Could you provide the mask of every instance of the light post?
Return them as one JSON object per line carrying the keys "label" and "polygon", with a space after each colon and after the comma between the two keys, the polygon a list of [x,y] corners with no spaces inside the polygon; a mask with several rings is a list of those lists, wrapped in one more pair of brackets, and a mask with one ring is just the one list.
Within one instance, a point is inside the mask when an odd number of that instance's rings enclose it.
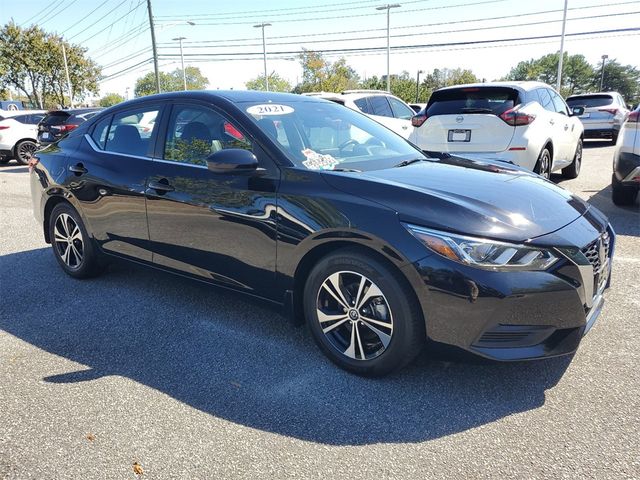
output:
{"label": "light post", "polygon": [[387,91],[390,92],[390,31],[390,9],[402,7],[400,4],[387,4],[382,6],[376,7],[376,10],[387,10]]}
{"label": "light post", "polygon": [[183,50],[182,41],[186,39],[186,37],[181,36],[171,39],[174,41],[179,41],[181,64],[181,65],[183,80],[183,90],[187,90],[186,74],[185,70],[184,61]]}
{"label": "light post", "polygon": [[561,41],[559,55],[558,68],[557,75],[556,90],[560,93],[561,86],[562,74],[564,54],[564,44],[566,24],[567,10],[568,4],[568,0],[565,0],[564,5],[563,21],[562,26]]}
{"label": "light post", "polygon": [[264,74],[265,82],[265,90],[269,92],[269,84],[267,72],[266,53],[265,29],[265,27],[273,25],[269,23],[262,22],[262,23],[254,25],[254,28],[261,28],[262,30],[263,53]]}
{"label": "light post", "polygon": [[415,102],[418,103],[419,99],[419,82],[420,74],[425,72],[423,70],[419,70],[417,71],[416,86],[416,95]]}
{"label": "light post", "polygon": [[600,91],[603,91],[604,71],[605,67],[605,63],[608,58],[608,55],[604,54],[606,55],[602,55],[601,60],[602,58],[601,74],[600,87]]}

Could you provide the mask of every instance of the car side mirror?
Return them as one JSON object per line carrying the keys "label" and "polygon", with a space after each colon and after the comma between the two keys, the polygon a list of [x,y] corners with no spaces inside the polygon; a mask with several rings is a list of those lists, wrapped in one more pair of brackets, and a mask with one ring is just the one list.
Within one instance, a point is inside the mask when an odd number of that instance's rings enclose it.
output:
{"label": "car side mirror", "polygon": [[222,173],[241,174],[256,171],[258,167],[258,161],[256,157],[251,151],[243,149],[231,148],[229,149],[223,149],[216,152],[207,157],[207,165],[209,170],[215,173]]}
{"label": "car side mirror", "polygon": [[582,106],[572,107],[572,116],[580,116],[584,114],[585,107]]}

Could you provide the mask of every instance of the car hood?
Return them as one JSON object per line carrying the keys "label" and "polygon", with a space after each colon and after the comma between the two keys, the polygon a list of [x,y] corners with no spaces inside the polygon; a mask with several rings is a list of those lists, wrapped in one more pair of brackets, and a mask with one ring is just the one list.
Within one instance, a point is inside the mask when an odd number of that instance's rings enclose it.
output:
{"label": "car hood", "polygon": [[511,241],[524,241],[553,232],[569,224],[584,214],[590,208],[587,203],[549,181],[518,167],[503,163],[449,157],[444,159],[417,163],[402,167],[359,173],[328,173],[324,176],[333,187],[377,203],[396,211],[401,221],[447,231]]}

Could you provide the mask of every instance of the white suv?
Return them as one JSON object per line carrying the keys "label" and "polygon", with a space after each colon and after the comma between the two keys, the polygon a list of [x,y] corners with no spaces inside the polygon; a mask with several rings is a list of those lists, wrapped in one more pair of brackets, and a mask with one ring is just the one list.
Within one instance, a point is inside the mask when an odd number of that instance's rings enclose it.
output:
{"label": "white suv", "polygon": [[0,164],[6,163],[14,157],[20,164],[27,164],[30,157],[37,148],[37,125],[44,116],[46,112],[41,110],[13,110],[11,111],[0,111]]}
{"label": "white suv", "polygon": [[561,96],[550,86],[539,82],[494,82],[488,83],[460,85],[437,90],[431,96],[426,108],[412,119],[414,129],[409,140],[426,152],[443,152],[469,157],[485,157],[511,162],[549,178],[551,172],[560,169],[566,178],[576,178],[579,174],[582,156],[583,125],[576,116],[584,111],[580,108],[570,111]]}
{"label": "white suv", "polygon": [[612,183],[612,200],[617,205],[633,205],[640,189],[640,105],[634,111],[629,114],[627,119],[621,129],[617,142],[614,155]]}
{"label": "white suv", "polygon": [[386,92],[375,90],[347,90],[340,93],[319,92],[307,93],[303,95],[320,97],[343,105],[353,110],[360,111],[406,139],[411,135],[412,128],[411,119],[415,113],[413,109],[400,99]]}

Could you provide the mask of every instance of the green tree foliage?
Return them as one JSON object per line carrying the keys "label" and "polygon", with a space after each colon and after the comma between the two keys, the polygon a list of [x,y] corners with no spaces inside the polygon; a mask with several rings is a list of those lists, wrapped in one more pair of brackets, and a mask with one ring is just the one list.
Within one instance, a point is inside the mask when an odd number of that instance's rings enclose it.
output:
{"label": "green tree foliage", "polygon": [[[640,101],[640,70],[630,65],[623,66],[614,59],[605,63],[602,91],[617,91],[622,95],[630,106],[636,106]],[[592,80],[592,91],[600,91],[600,86],[602,63],[599,63],[598,67],[595,71]]]}
{"label": "green tree foliage", "polygon": [[[178,68],[169,73],[164,72],[160,72],[160,84],[162,92],[180,91],[184,88],[182,70]],[[206,88],[210,81],[203,75],[198,67],[189,66],[185,68],[187,88],[189,90],[201,90]],[[134,91],[135,96],[139,97],[154,94],[156,93],[156,81],[155,74],[153,71],[137,79]]]}
{"label": "green tree foliage", "polygon": [[[277,73],[273,73],[269,75],[269,90],[275,92],[291,92],[292,88],[290,83],[285,79],[281,78]],[[245,85],[248,90],[258,90],[262,91],[266,90],[265,85],[265,78],[263,74],[257,77],[246,82]]]}
{"label": "green tree foliage", "polygon": [[359,77],[353,68],[347,65],[346,61],[343,57],[333,63],[327,60],[319,53],[303,49],[299,57],[303,72],[303,81],[295,87],[294,92],[299,93],[324,91],[331,92],[339,92],[345,90],[357,88],[359,84]]}
{"label": "green tree foliage", "polygon": [[[563,59],[563,70],[561,90],[561,94],[566,97],[572,94],[586,92],[592,90],[592,81],[594,73],[594,68],[588,62],[583,55],[570,55],[565,52]],[[546,83],[555,87],[557,80],[557,73],[559,58],[559,53],[552,53],[539,58],[520,62],[514,67],[510,71],[504,80],[513,81],[524,81],[528,80],[539,81]]]}
{"label": "green tree foliage", "polygon": [[68,94],[62,49],[63,43],[66,50],[67,60],[73,93],[74,101],[82,100],[89,92],[98,93],[98,81],[101,71],[95,62],[85,57],[86,49],[78,45],[69,44],[57,35],[47,33],[42,29],[34,25],[24,30],[12,21],[0,28],[0,89],[10,88],[25,95],[30,103],[41,107],[57,105],[68,105]]}
{"label": "green tree foliage", "polygon": [[116,93],[108,93],[99,100],[99,105],[103,107],[109,107],[115,105],[124,101],[125,99],[123,96]]}

